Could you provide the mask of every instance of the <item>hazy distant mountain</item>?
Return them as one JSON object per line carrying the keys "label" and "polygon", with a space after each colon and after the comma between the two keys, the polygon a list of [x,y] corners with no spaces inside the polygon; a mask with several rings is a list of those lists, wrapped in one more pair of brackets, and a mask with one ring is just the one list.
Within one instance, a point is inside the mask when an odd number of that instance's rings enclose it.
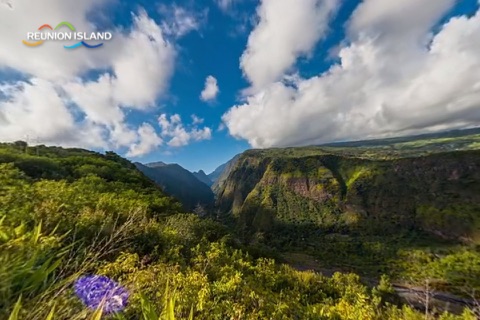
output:
{"label": "hazy distant mountain", "polygon": [[218,189],[221,184],[225,181],[229,174],[231,170],[238,160],[242,154],[238,154],[226,163],[220,166],[214,171],[208,175],[209,178],[213,183],[211,187],[214,192]]}
{"label": "hazy distant mountain", "polygon": [[210,180],[214,183],[216,182],[224,170],[228,163],[229,162],[225,163],[216,168],[213,172],[207,175]]}
{"label": "hazy distant mountain", "polygon": [[163,162],[159,161],[157,162],[153,162],[145,165],[151,168],[154,168],[166,166],[167,164]]}
{"label": "hazy distant mountain", "polygon": [[203,170],[199,170],[201,171],[191,173],[198,179],[198,180],[204,183],[210,187],[212,186],[213,182],[206,174]]}
{"label": "hazy distant mountain", "polygon": [[151,179],[161,186],[166,193],[178,199],[183,205],[186,210],[193,210],[197,204],[208,207],[214,204],[214,194],[208,185],[200,181],[194,174],[177,164],[166,164],[162,162],[154,162],[156,163],[145,164],[135,163],[136,167]]}

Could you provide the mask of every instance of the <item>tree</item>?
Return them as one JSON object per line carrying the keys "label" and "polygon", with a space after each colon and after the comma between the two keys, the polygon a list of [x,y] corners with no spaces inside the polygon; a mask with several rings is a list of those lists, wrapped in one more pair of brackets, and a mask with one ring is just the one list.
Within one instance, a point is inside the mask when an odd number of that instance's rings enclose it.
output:
{"label": "tree", "polygon": [[196,215],[203,218],[204,217],[208,214],[207,213],[204,207],[199,203],[198,202],[193,211]]}
{"label": "tree", "polygon": [[23,141],[16,141],[15,143],[14,141],[14,145],[22,152],[25,152],[26,153],[28,145],[27,142]]}

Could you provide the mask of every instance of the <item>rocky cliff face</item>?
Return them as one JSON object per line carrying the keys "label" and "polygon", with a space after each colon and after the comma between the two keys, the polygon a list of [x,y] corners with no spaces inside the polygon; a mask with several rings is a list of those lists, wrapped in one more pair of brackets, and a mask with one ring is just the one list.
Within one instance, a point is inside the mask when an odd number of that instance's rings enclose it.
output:
{"label": "rocky cliff face", "polygon": [[314,224],[321,228],[333,229],[337,231],[352,230],[374,233],[389,233],[420,229],[442,237],[469,239],[476,238],[480,225],[480,151],[464,151],[432,154],[426,156],[386,159],[369,159],[326,152],[322,150],[292,153],[286,149],[274,152],[248,151],[239,158],[222,184],[217,190],[217,205],[223,212],[234,215],[242,226],[250,230],[268,231],[277,224]]}

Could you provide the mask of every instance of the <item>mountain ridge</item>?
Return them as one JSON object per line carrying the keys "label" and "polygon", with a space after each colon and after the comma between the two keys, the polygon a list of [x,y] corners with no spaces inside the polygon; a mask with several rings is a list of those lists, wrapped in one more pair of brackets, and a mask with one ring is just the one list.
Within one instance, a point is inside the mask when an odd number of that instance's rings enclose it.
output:
{"label": "mountain ridge", "polygon": [[306,147],[294,148],[254,149],[245,151],[232,166],[223,182],[215,190],[217,197],[217,205],[223,213],[235,217],[241,227],[255,231],[270,231],[275,229],[275,224],[311,224],[341,232],[347,230],[370,229],[377,234],[383,230],[396,231],[395,226],[408,230],[415,229],[445,238],[477,241],[476,229],[480,224],[480,188],[474,186],[480,184],[479,165],[480,161],[479,136],[475,130],[466,132],[465,136],[456,137],[454,143],[442,136],[431,139],[396,140],[383,144],[377,142],[374,147],[358,144],[354,147]]}
{"label": "mountain ridge", "polygon": [[208,175],[208,176],[213,182],[212,186],[211,187],[214,193],[217,193],[227,178],[231,171],[231,170],[240,158],[243,153],[242,154],[238,154],[236,155],[231,159],[225,163],[219,166],[215,171]]}
{"label": "mountain ridge", "polygon": [[192,172],[193,175],[200,181],[204,183],[210,187],[211,187],[213,183],[207,175],[203,170],[200,170],[196,172]]}
{"label": "mountain ridge", "polygon": [[214,203],[214,194],[208,185],[200,181],[194,174],[180,166],[179,164],[166,164],[162,162],[155,162],[146,165],[136,162],[135,166],[142,172],[156,183],[163,188],[164,192],[180,201],[186,210],[192,210],[199,205],[206,208],[212,207]]}

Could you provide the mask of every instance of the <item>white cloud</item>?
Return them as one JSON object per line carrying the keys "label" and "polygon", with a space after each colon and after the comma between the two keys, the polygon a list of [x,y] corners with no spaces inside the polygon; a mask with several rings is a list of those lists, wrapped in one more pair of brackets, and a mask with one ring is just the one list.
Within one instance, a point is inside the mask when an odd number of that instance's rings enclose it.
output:
{"label": "white cloud", "polygon": [[168,146],[173,147],[181,147],[187,145],[192,141],[198,141],[207,140],[211,139],[211,129],[208,127],[198,128],[194,122],[192,128],[186,128],[182,122],[180,115],[176,114],[169,117],[165,114],[163,114],[158,118],[158,122],[162,130],[161,133],[162,138],[166,140],[169,139]]}
{"label": "white cloud", "polygon": [[1,117],[0,134],[1,140],[7,141],[31,139],[39,140],[44,143],[51,144],[58,143],[64,145],[71,146],[76,145],[81,146],[104,147],[105,145],[101,136],[102,132],[97,128],[91,126],[91,123],[85,122],[76,122],[74,116],[68,109],[64,99],[59,92],[59,88],[55,87],[54,83],[38,78],[32,78],[31,83],[21,82],[10,85],[4,85],[0,90],[8,97],[4,102],[0,101],[0,111]]}
{"label": "white cloud", "polygon": [[[429,0],[427,5],[416,0],[407,0],[394,2],[381,0],[366,0],[354,13],[348,25],[348,46],[344,46],[338,53],[339,63],[334,65],[326,73],[307,79],[298,78],[290,81],[272,81],[273,77],[259,77],[264,84],[259,92],[248,97],[243,105],[233,107],[222,118],[233,136],[248,140],[253,147],[262,147],[317,144],[325,142],[391,136],[470,126],[480,124],[480,74],[471,70],[480,70],[480,11],[471,17],[464,16],[453,18],[434,36],[430,30],[454,4],[454,0]],[[271,65],[259,65],[258,74],[271,74]],[[276,28],[276,34],[281,34],[282,28]]]}
{"label": "white cloud", "polygon": [[159,10],[163,17],[164,21],[162,24],[162,28],[166,34],[171,35],[175,37],[181,37],[193,31],[199,30],[202,25],[206,21],[208,14],[208,10],[204,10],[196,12],[192,10],[188,10],[175,4],[169,6],[164,4],[159,6]]}
{"label": "white cloud", "polygon": [[194,125],[198,124],[202,124],[204,121],[204,119],[199,117],[194,114],[191,117]]}
{"label": "white cloud", "polygon": [[0,3],[1,4],[12,10],[14,9],[13,2],[10,0],[1,0]]}
{"label": "white cloud", "polygon": [[154,128],[150,124],[144,123],[138,130],[138,139],[137,143],[133,144],[128,151],[127,156],[132,157],[137,157],[142,155],[147,154],[156,149],[161,145],[162,145],[163,141],[157,134]]}
{"label": "white cloud", "polygon": [[[55,24],[61,21],[69,21],[79,30],[86,31],[93,30],[93,25],[84,17],[92,10],[107,2],[95,2],[90,0],[68,4],[60,0],[51,0],[48,5],[17,0],[13,11],[0,9],[0,35],[4,44],[0,47],[0,68],[7,67],[23,73],[30,80],[13,83],[0,81],[0,141],[24,140],[27,136],[39,143],[105,149],[128,149],[129,156],[138,156],[151,151],[161,145],[161,140],[150,125],[144,124],[138,126],[130,124],[127,115],[133,109],[152,112],[158,98],[166,92],[172,74],[176,55],[175,45],[165,38],[163,29],[142,10],[132,16],[133,24],[128,30],[114,31],[114,38],[100,49],[94,50],[79,49],[72,51],[63,49],[58,43],[48,42],[37,48],[29,48],[20,43],[26,33],[45,23]],[[92,80],[84,80],[80,78],[85,71],[111,70]]]}
{"label": "white cloud", "polygon": [[134,16],[134,29],[123,40],[118,50],[118,54],[114,59],[112,65],[116,78],[114,93],[121,105],[130,106],[137,108],[144,108],[153,106],[157,97],[166,90],[168,82],[173,72],[173,68],[175,60],[175,50],[172,44],[164,38],[162,30],[153,20],[149,18],[145,12],[141,12],[139,16]]}
{"label": "white cloud", "polygon": [[195,128],[190,132],[190,134],[193,140],[198,141],[207,140],[211,139],[212,130],[208,127],[204,127],[203,129],[199,129]]}
{"label": "white cloud", "polygon": [[220,123],[220,124],[217,129],[218,132],[222,132],[223,131],[227,128],[226,127],[224,123]]}
{"label": "white cloud", "polygon": [[200,96],[201,100],[205,101],[209,101],[214,100],[217,96],[219,92],[219,88],[218,86],[217,79],[210,75],[206,78],[205,82],[205,86]]}
{"label": "white cloud", "polygon": [[247,47],[241,58],[240,65],[245,75],[252,84],[254,89],[259,89],[272,82],[281,79],[282,75],[292,67],[299,56],[308,56],[320,38],[324,36],[328,28],[329,19],[335,11],[339,3],[339,0],[262,0],[261,5],[256,9],[259,20],[258,24],[249,36]]}

